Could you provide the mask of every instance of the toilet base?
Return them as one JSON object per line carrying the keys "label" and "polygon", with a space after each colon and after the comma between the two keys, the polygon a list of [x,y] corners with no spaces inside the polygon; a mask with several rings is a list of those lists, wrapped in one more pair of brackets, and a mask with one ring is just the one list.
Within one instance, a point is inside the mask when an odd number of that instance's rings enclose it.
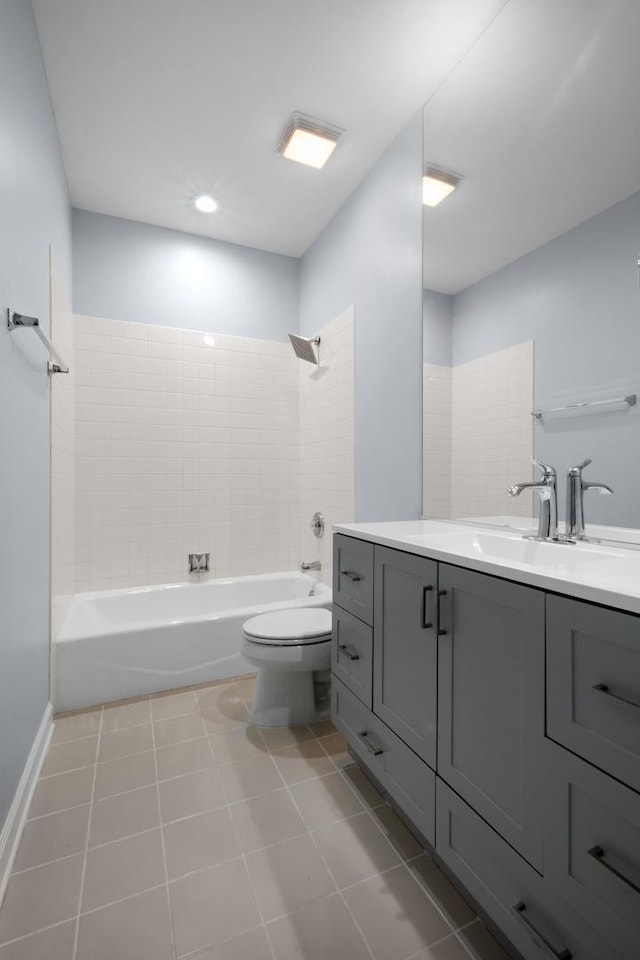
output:
{"label": "toilet base", "polygon": [[276,671],[259,669],[251,709],[251,722],[258,726],[269,727],[292,726],[305,724],[327,719],[330,711],[328,705],[322,704],[320,709],[316,705],[314,691],[314,671]]}

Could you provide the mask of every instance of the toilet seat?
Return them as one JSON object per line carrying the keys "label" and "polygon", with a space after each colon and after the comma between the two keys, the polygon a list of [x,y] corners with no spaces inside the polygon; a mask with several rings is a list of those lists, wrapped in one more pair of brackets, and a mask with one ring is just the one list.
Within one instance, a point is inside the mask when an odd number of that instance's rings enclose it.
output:
{"label": "toilet seat", "polygon": [[303,645],[325,642],[331,638],[332,622],[331,611],[315,607],[313,608],[290,608],[259,615],[246,621],[243,626],[243,632],[249,641],[274,646]]}

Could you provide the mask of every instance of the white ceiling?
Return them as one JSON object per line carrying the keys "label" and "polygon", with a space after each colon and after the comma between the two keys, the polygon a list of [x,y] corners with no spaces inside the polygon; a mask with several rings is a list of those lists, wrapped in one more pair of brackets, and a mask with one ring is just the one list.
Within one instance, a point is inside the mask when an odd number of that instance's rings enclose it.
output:
{"label": "white ceiling", "polygon": [[[289,255],[301,256],[389,143],[451,71],[506,0],[33,0],[48,79],[62,146],[72,203],[77,207],[208,236]],[[344,128],[346,132],[325,170],[319,171],[287,161],[274,151],[285,123],[295,109]],[[208,216],[195,212],[190,200],[201,192],[211,193],[221,205],[218,213]]]}
{"label": "white ceiling", "polygon": [[436,209],[424,209],[424,287],[453,294],[640,189],[640,1],[631,0],[511,0],[426,106],[424,124],[424,156],[466,176],[457,190]]}

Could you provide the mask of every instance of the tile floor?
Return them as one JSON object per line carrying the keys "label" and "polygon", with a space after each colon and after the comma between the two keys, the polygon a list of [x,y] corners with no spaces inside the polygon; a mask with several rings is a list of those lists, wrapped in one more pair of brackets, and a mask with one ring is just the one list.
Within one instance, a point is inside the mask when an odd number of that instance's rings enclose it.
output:
{"label": "tile floor", "polygon": [[329,722],[297,729],[257,729],[247,722],[253,680],[240,679],[58,718],[53,740],[35,793],[0,915],[0,960],[300,960],[506,960],[506,955],[345,751],[345,742]]}

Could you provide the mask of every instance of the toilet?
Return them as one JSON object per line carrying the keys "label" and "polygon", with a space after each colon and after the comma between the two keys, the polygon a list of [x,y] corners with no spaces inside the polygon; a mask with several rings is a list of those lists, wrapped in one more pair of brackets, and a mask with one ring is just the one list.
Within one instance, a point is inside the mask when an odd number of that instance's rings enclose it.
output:
{"label": "toilet", "polygon": [[322,608],[290,608],[259,615],[246,621],[243,626],[242,652],[247,661],[258,671],[251,712],[251,721],[256,725],[269,727],[292,726],[326,719],[329,713],[328,691],[328,672],[331,660],[331,639],[332,619],[330,611]]}

